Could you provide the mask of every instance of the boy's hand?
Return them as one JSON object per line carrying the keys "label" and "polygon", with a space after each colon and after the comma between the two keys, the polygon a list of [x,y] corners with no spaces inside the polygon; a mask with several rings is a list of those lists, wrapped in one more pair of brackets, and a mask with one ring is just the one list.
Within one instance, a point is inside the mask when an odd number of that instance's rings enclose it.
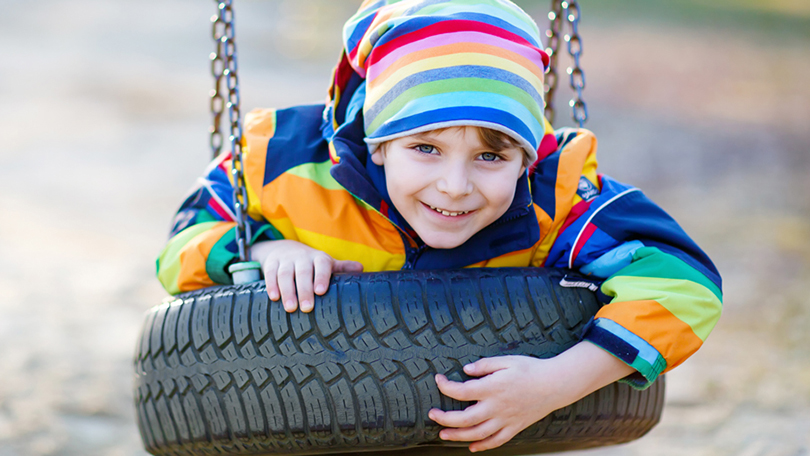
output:
{"label": "boy's hand", "polygon": [[430,409],[429,417],[440,425],[448,428],[440,431],[440,437],[445,440],[474,442],[468,448],[473,452],[496,448],[507,442],[524,429],[554,411],[570,404],[606,385],[625,377],[635,370],[601,348],[588,342],[581,342],[555,358],[539,359],[526,356],[509,356],[485,358],[464,367],[465,373],[476,378],[462,383],[450,381],[444,375],[435,375],[439,390],[444,394],[460,401],[478,401],[462,411],[444,411],[437,409]]}
{"label": "boy's hand", "polygon": [[294,313],[300,305],[301,312],[311,312],[314,307],[314,294],[321,295],[326,293],[333,272],[362,272],[364,265],[355,261],[337,261],[324,252],[314,249],[299,242],[290,240],[258,242],[251,247],[251,255],[257,261],[261,262],[269,298],[273,301],[282,300],[285,311]]}
{"label": "boy's hand", "polygon": [[565,386],[555,379],[554,370],[548,361],[524,356],[505,356],[482,359],[463,368],[466,374],[480,378],[461,383],[448,380],[443,374],[435,375],[439,390],[444,394],[460,401],[478,401],[462,411],[443,411],[433,408],[429,413],[429,417],[440,425],[448,428],[440,431],[440,439],[454,441],[471,441],[469,448],[472,452],[487,450],[501,446],[525,428],[557,409],[567,405],[564,393]]}

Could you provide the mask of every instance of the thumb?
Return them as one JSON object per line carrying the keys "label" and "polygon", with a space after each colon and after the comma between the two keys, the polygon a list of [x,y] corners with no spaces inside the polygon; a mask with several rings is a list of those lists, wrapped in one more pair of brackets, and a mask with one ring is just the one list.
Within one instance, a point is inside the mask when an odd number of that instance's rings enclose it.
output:
{"label": "thumb", "polygon": [[499,357],[495,357],[483,358],[473,363],[465,365],[463,369],[466,374],[470,376],[479,377],[491,374],[500,370],[508,368],[511,364],[510,356],[501,356]]}
{"label": "thumb", "polygon": [[362,272],[364,268],[362,263],[356,261],[344,260],[339,260],[334,263],[333,272]]}

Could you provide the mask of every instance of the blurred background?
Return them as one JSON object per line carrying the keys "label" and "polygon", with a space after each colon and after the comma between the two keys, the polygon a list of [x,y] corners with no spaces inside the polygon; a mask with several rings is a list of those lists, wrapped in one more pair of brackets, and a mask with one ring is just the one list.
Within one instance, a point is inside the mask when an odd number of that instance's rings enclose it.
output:
{"label": "blurred background", "polygon": [[[208,159],[210,22],[215,2],[195,0],[0,0],[0,371],[0,456],[55,455],[145,456],[134,420],[131,358],[144,312],[165,296],[154,276],[154,261],[164,242],[174,211]],[[642,440],[625,446],[582,452],[577,455],[810,455],[810,213],[810,2],[803,0],[582,0],[583,63],[588,83],[585,95],[592,116],[587,125],[599,137],[602,172],[640,187],[671,213],[714,259],[725,279],[725,314],[701,351],[669,375],[667,403],[661,424]],[[340,29],[360,0],[241,0],[235,5],[244,113],[255,107],[280,107],[323,100],[331,68],[340,50]],[[517,1],[546,29],[549,1]],[[566,104],[571,93],[563,86],[558,99],[558,125],[572,125]]]}

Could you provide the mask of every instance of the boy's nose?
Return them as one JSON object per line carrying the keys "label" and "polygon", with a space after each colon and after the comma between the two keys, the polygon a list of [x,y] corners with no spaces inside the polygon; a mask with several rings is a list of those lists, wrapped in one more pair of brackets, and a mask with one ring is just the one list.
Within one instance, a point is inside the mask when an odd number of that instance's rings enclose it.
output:
{"label": "boy's nose", "polygon": [[464,166],[454,166],[444,169],[437,183],[437,189],[442,192],[453,198],[456,198],[472,194],[474,187],[472,182],[469,178],[468,172]]}

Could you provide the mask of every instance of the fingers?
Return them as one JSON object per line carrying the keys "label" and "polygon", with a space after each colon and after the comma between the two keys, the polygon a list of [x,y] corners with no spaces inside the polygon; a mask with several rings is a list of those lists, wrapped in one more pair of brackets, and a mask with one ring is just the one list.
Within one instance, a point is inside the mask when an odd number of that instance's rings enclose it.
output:
{"label": "fingers", "polygon": [[[292,281],[286,276],[287,268],[283,269],[284,273],[284,287],[281,292],[283,298],[285,311],[292,312],[299,308],[303,312],[308,313],[314,309],[315,294],[322,295],[327,291],[332,272],[334,260],[325,254],[295,261],[293,268],[293,274]],[[282,287],[282,268],[279,267],[279,287]],[[286,295],[284,290],[294,290],[290,291]]]}
{"label": "fingers", "polygon": [[[286,312],[293,312],[300,308],[302,312],[310,312],[314,309],[315,294],[322,295],[327,292],[334,264],[338,263],[325,254],[299,259],[295,261],[282,261],[278,263],[270,263],[267,267],[265,273],[269,297],[273,300],[279,300],[279,294]],[[351,261],[344,261],[342,266],[346,269],[362,271],[362,264]],[[272,279],[268,279],[276,276],[276,284]]]}
{"label": "fingers", "polygon": [[504,426],[504,422],[488,411],[483,403],[479,402],[461,411],[453,411],[445,412],[438,409],[431,409],[428,417],[445,428],[440,431],[439,437],[444,440],[453,441],[464,441],[473,442],[469,448],[471,452],[476,452],[496,448],[510,440],[521,430],[513,426]]}
{"label": "fingers", "polygon": [[295,265],[291,262],[282,262],[278,268],[277,277],[280,294],[285,311],[290,312],[297,310],[297,301],[295,291]]}
{"label": "fingers", "polygon": [[514,360],[509,356],[501,356],[499,357],[493,357],[483,358],[473,363],[464,366],[464,372],[468,375],[477,377],[481,377],[508,368]]}
{"label": "fingers", "polygon": [[334,261],[327,255],[316,256],[313,262],[314,268],[314,282],[313,280],[314,292],[318,295],[324,295],[328,288]]}
{"label": "fingers", "polygon": [[466,428],[480,424],[492,417],[486,410],[486,406],[481,403],[477,403],[466,408],[460,411],[443,411],[439,409],[430,409],[428,417],[443,427],[456,428]]}
{"label": "fingers", "polygon": [[304,312],[309,312],[314,308],[315,294],[323,295],[327,292],[331,275],[336,266],[343,271],[362,271],[363,265],[354,261],[347,261],[335,262],[327,253],[312,248],[299,242],[291,240],[279,240],[256,243],[251,247],[251,251],[263,265],[268,297],[273,301],[282,300],[285,311],[294,312],[299,308]]}
{"label": "fingers", "polygon": [[439,436],[443,440],[454,441],[477,442],[485,439],[498,432],[501,428],[495,420],[489,420],[474,426],[457,429],[449,428],[440,430]]}
{"label": "fingers", "polygon": [[363,267],[362,263],[355,261],[343,260],[335,261],[333,269],[334,272],[363,272],[364,267]]}
{"label": "fingers", "polygon": [[264,273],[266,285],[266,289],[268,296],[271,301],[278,301],[280,298],[280,293],[278,283],[278,271],[279,265],[277,261],[272,261],[265,265]]}
{"label": "fingers", "polygon": [[440,391],[443,394],[454,399],[462,401],[475,401],[481,399],[481,392],[479,387],[480,381],[478,380],[469,380],[465,382],[456,382],[448,380],[444,375],[436,374],[435,380]]}
{"label": "fingers", "polygon": [[486,438],[482,440],[473,443],[469,446],[470,452],[478,452],[496,448],[504,444],[513,438],[518,433],[510,428],[503,428],[496,432],[495,432]]}
{"label": "fingers", "polygon": [[302,312],[310,312],[314,307],[313,278],[313,262],[308,260],[298,261],[295,264],[295,280],[299,305]]}

